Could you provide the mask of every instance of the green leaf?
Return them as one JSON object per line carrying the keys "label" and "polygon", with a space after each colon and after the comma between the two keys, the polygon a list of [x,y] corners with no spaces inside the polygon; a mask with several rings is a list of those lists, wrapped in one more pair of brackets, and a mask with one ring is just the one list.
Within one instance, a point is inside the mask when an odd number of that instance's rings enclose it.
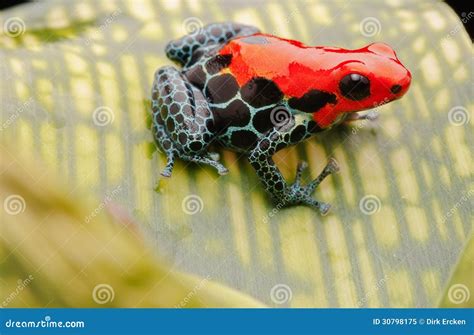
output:
{"label": "green leaf", "polygon": [[53,176],[37,166],[29,169],[28,174],[24,175],[24,166],[33,166],[32,161],[23,159],[0,147],[1,158],[0,165],[0,196],[3,200],[2,227],[0,245],[2,292],[2,307],[174,307],[178,308],[209,307],[265,307],[262,303],[242,293],[215,282],[210,276],[202,278],[180,272],[173,266],[156,257],[139,232],[136,224],[130,216],[114,203],[105,200],[98,205],[84,203],[81,199],[69,198],[66,186],[57,183]]}
{"label": "green leaf", "polygon": [[440,307],[449,308],[457,307],[468,308],[474,307],[474,299],[471,295],[471,292],[474,292],[474,285],[472,279],[474,275],[474,269],[473,265],[474,261],[474,238],[471,237],[463,252],[461,257],[446,288],[441,300]]}

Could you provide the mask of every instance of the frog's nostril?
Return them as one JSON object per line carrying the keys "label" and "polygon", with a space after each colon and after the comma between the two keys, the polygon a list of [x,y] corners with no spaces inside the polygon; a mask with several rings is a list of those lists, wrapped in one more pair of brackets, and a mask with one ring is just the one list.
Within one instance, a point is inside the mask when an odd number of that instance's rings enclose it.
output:
{"label": "frog's nostril", "polygon": [[391,88],[391,92],[394,94],[397,94],[398,93],[402,90],[402,86],[397,84],[395,86],[394,84]]}

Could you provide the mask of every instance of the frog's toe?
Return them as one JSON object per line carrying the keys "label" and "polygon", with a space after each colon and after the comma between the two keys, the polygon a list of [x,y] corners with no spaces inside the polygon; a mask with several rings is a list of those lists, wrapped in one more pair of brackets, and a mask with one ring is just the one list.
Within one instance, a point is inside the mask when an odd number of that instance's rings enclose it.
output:
{"label": "frog's toe", "polygon": [[[211,158],[212,157],[204,157],[206,158],[201,158],[200,161],[202,163],[207,164],[215,168],[217,171],[219,175],[224,175],[228,174],[229,170],[221,163],[216,160]],[[209,156],[211,155],[206,155]]]}
{"label": "frog's toe", "polygon": [[374,110],[373,110],[369,112],[368,112],[365,117],[366,119],[370,121],[374,121],[378,119],[379,117],[379,112],[378,112]]}
{"label": "frog's toe", "polygon": [[344,122],[344,124],[349,124],[356,121],[374,121],[378,119],[379,115],[378,111],[373,110],[365,114],[361,114],[358,112],[354,112],[350,113]]}
{"label": "frog's toe", "polygon": [[208,161],[205,163],[210,165],[216,169],[219,175],[225,175],[229,173],[229,171],[223,164],[219,162],[220,156],[218,153],[214,152],[211,152],[207,153],[206,157]]}
{"label": "frog's toe", "polygon": [[335,173],[339,171],[340,170],[339,165],[335,158],[330,158],[328,162],[326,167],[330,173]]}
{"label": "frog's toe", "polygon": [[208,154],[209,158],[217,162],[218,161],[220,160],[220,157],[219,153],[215,152],[209,152]]}
{"label": "frog's toe", "polygon": [[303,202],[304,204],[313,208],[319,211],[322,216],[323,214],[323,216],[327,215],[331,207],[331,205],[330,204],[318,201],[310,197],[308,197],[303,200]]}
{"label": "frog's toe", "polygon": [[225,175],[227,175],[229,172],[229,170],[223,166],[221,167],[223,168],[218,168],[218,174],[222,176]]}
{"label": "frog's toe", "polygon": [[159,174],[162,176],[167,178],[171,177],[171,171],[169,169],[165,169]]}
{"label": "frog's toe", "polygon": [[321,215],[325,216],[326,215],[327,215],[331,207],[331,205],[326,203],[322,203],[320,206],[319,210],[320,210]]}
{"label": "frog's toe", "polygon": [[215,163],[211,165],[214,166],[217,170],[218,174],[222,176],[225,175],[227,175],[229,172],[229,170],[222,164],[216,161],[212,161]]}
{"label": "frog's toe", "polygon": [[174,154],[172,151],[168,151],[170,152],[167,152],[167,162],[166,166],[162,171],[160,174],[164,177],[168,178],[171,177],[172,172],[174,165]]}
{"label": "frog's toe", "polygon": [[329,175],[335,173],[339,171],[339,166],[337,162],[334,158],[330,158],[327,164],[323,170],[318,177],[313,180],[312,182],[307,185],[307,189],[310,194],[314,192],[314,191],[325,178]]}

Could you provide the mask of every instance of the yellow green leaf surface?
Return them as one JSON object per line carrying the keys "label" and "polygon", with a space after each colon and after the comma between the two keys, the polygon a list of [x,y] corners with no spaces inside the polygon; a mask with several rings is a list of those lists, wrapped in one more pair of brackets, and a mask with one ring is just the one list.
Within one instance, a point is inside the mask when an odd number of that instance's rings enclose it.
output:
{"label": "yellow green leaf surface", "polygon": [[472,279],[474,276],[474,238],[471,237],[467,244],[461,257],[457,265],[442,297],[440,307],[450,308],[457,307],[472,308],[473,304],[471,299],[471,295],[474,290],[474,283]]}
{"label": "yellow green leaf surface", "polygon": [[[132,219],[147,242],[172,270],[185,272],[223,284],[271,306],[312,307],[433,307],[440,301],[463,248],[472,235],[472,159],[473,137],[472,44],[460,20],[445,3],[434,1],[259,1],[89,1],[40,1],[0,12],[0,90],[1,124],[2,166],[9,166],[19,155],[42,161],[42,165],[21,163],[17,170],[33,185],[52,173],[67,186],[67,200],[86,202],[95,210],[82,213],[83,223],[101,225],[105,202]],[[377,108],[381,116],[374,122],[356,123],[323,134],[277,154],[274,159],[288,180],[293,179],[297,162],[305,159],[311,168],[306,180],[319,174],[329,157],[336,157],[342,171],[324,180],[314,197],[333,205],[330,215],[322,217],[309,208],[300,206],[279,210],[274,208],[244,156],[222,149],[220,157],[231,173],[221,177],[209,168],[178,161],[171,179],[161,181],[159,174],[165,163],[165,155],[156,149],[149,128],[149,100],[153,73],[158,67],[170,64],[163,51],[167,41],[185,34],[190,25],[228,20],[251,24],[265,32],[302,41],[307,44],[357,48],[378,40],[390,44],[413,75],[411,88],[403,99]],[[66,264],[54,263],[38,268],[34,257],[46,251],[50,233],[43,235],[39,221],[32,236],[45,237],[44,248],[26,255],[28,244],[13,243],[8,227],[2,227],[2,244],[20,253],[21,265],[40,279]],[[70,232],[57,220],[56,240],[67,239]],[[97,248],[93,234],[80,242],[84,250]],[[35,306],[51,303],[46,289]],[[135,280],[148,280],[146,271],[135,273]],[[117,305],[134,306],[130,299],[117,300]],[[67,285],[58,278],[55,285],[63,291]],[[21,274],[11,276],[4,283],[23,278]],[[24,214],[36,208],[27,201]],[[3,253],[4,262],[10,261],[11,253]],[[5,203],[10,194],[3,192],[1,200]],[[42,221],[51,220],[45,212]],[[109,268],[104,258],[104,273]]]}
{"label": "yellow green leaf surface", "polygon": [[[55,182],[52,173],[40,168],[25,173],[25,168],[35,163],[22,159],[6,150],[0,149],[3,158],[0,162],[0,195],[4,201],[0,247],[1,271],[1,307],[174,307],[178,308],[211,307],[264,307],[262,303],[242,293],[217,283],[209,276],[203,278],[182,273],[168,263],[157,257],[139,232],[132,218],[105,201],[96,206],[71,197],[66,187]],[[115,215],[106,215],[109,210]]]}

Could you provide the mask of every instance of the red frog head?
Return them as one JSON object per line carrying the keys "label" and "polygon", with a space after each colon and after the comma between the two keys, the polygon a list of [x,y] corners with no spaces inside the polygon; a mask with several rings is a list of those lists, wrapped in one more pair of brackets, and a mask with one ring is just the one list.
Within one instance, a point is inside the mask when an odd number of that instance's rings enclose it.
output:
{"label": "red frog head", "polygon": [[335,47],[307,46],[300,42],[263,34],[256,34],[250,37],[234,39],[223,48],[219,53],[233,55],[229,69],[241,86],[254,77],[262,77],[274,82],[287,100],[290,107],[306,113],[313,113],[314,120],[322,127],[330,126],[344,113],[366,110],[402,97],[408,90],[411,80],[411,74],[399,60],[391,47],[383,43],[374,43],[360,49],[350,50]]}
{"label": "red frog head", "polygon": [[376,107],[387,102],[401,98],[407,91],[410,85],[411,79],[411,74],[402,64],[397,57],[395,52],[389,45],[382,43],[373,43],[363,48],[355,50],[334,49],[326,52],[333,52],[340,62],[332,69],[333,82],[327,82],[328,87],[338,87],[334,92],[337,98],[337,104],[327,106],[327,113],[331,113],[351,112],[364,110]]}

